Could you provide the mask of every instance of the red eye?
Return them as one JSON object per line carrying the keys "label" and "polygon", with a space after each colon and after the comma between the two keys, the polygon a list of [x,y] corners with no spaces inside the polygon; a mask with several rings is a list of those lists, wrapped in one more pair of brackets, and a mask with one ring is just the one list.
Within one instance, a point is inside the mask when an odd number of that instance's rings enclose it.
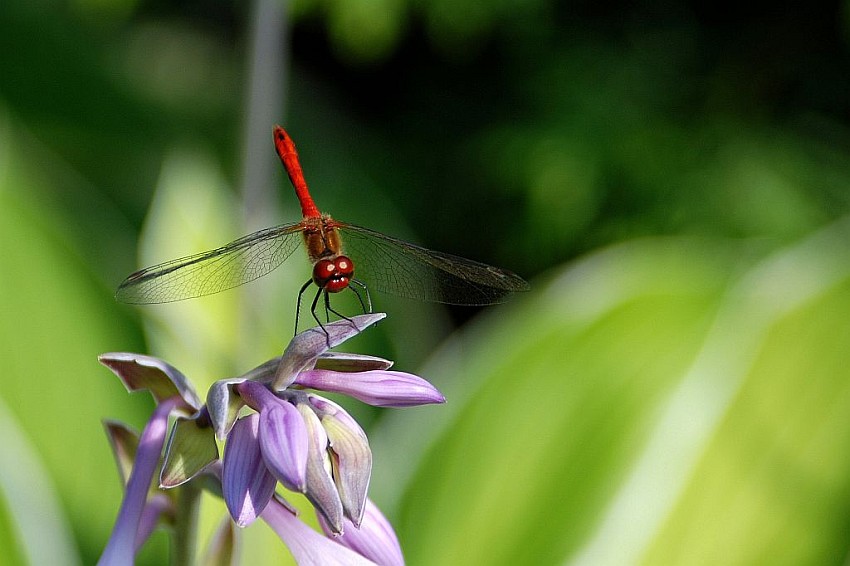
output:
{"label": "red eye", "polygon": [[349,284],[350,279],[353,274],[353,265],[350,259],[344,256],[339,256],[335,260],[323,259],[316,262],[313,269],[313,280],[316,285],[330,292],[338,292],[346,288]]}
{"label": "red eye", "polygon": [[337,271],[339,275],[344,276],[348,278],[352,277],[354,273],[354,265],[351,259],[346,256],[338,256],[335,261]]}
{"label": "red eye", "polygon": [[327,259],[323,259],[316,262],[313,269],[313,279],[317,286],[324,287],[331,278],[336,268],[333,262]]}

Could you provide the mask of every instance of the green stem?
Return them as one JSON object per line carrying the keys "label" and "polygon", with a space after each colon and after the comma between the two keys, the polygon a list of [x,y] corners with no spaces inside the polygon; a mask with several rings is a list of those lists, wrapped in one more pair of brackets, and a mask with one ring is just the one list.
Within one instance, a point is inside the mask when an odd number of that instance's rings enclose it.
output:
{"label": "green stem", "polygon": [[193,566],[195,562],[195,554],[197,546],[200,500],[201,490],[195,487],[190,481],[178,488],[179,493],[177,500],[173,543],[172,562],[173,566]]}

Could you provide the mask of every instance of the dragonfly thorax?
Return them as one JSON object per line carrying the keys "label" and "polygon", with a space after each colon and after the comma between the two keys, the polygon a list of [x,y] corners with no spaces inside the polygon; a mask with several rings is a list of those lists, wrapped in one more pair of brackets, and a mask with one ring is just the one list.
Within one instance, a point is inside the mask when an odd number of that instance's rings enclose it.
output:
{"label": "dragonfly thorax", "polygon": [[322,259],[331,258],[342,254],[342,245],[339,233],[336,228],[336,224],[329,215],[325,214],[320,217],[305,217],[302,221],[304,242],[307,253],[312,264]]}
{"label": "dragonfly thorax", "polygon": [[334,258],[327,258],[317,261],[314,265],[312,279],[317,286],[329,292],[338,292],[348,287],[350,281],[354,274],[354,265],[350,258],[344,255],[340,255]]}

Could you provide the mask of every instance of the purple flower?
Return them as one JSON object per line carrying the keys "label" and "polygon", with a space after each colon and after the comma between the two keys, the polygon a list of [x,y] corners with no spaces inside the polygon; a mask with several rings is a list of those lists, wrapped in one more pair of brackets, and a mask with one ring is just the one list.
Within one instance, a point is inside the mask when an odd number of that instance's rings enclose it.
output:
{"label": "purple flower", "polygon": [[[404,564],[400,547],[390,524],[367,497],[373,458],[365,432],[341,406],[305,389],[342,393],[376,406],[401,407],[444,402],[444,397],[428,382],[412,374],[388,370],[393,363],[370,356],[327,352],[385,316],[376,312],[326,324],[322,329],[311,329],[296,336],[282,354],[239,377],[217,381],[210,389],[203,407],[182,374],[158,359],[132,354],[110,354],[100,357],[131,390],[147,387],[160,403],[135,448],[132,436],[116,425],[109,429],[120,471],[129,478],[126,495],[112,536],[100,564],[131,564],[137,545],[142,543],[161,519],[173,516],[173,499],[163,495],[192,481],[221,495],[235,524],[243,528],[261,517],[275,530],[300,564]],[[275,490],[278,483],[288,490],[304,494],[316,508],[325,536],[315,531],[299,520],[290,506]],[[177,408],[184,413],[173,425],[160,474],[160,489],[149,497],[148,488],[158,465],[169,413]],[[232,551],[233,531],[223,528],[213,542],[215,555],[224,556]],[[215,435],[225,441],[224,457],[219,461]]]}
{"label": "purple flower", "polygon": [[124,498],[111,536],[98,564],[105,566],[132,564],[136,549],[152,531],[160,514],[168,505],[160,498],[154,497],[148,502],[149,487],[158,466],[167,431],[168,417],[173,410],[194,411],[199,407],[200,403],[184,376],[173,367],[155,358],[140,355],[115,353],[101,355],[99,360],[116,374],[130,391],[148,389],[158,401],[157,406],[139,438],[137,446],[131,447],[132,435],[122,434],[119,428],[113,425],[109,430],[120,469],[126,473],[127,466],[121,465],[131,458],[133,462],[127,481]]}
{"label": "purple flower", "polygon": [[224,454],[222,476],[222,489],[227,507],[233,519],[239,527],[243,527],[255,520],[266,506],[274,492],[276,483],[275,478],[261,462],[260,446],[257,440],[260,417],[254,413],[238,420],[232,430]]}
{"label": "purple flower", "polygon": [[[354,319],[354,325],[345,320],[325,325],[328,335],[312,329],[295,337],[283,356],[266,363],[246,374],[246,378],[223,380],[212,386],[208,399],[211,417],[217,431],[226,437],[224,495],[234,520],[242,527],[260,516],[272,495],[268,478],[273,477],[288,489],[305,494],[317,510],[330,531],[338,535],[344,533],[344,518],[357,528],[361,524],[367,505],[367,495],[372,465],[372,455],[365,432],[342,407],[318,395],[303,391],[304,387],[347,394],[378,406],[406,406],[444,402],[444,397],[428,382],[412,374],[388,371],[391,362],[366,356],[326,355],[328,348],[358,333],[360,328],[379,319],[383,315],[364,315]],[[260,414],[233,420],[243,404]],[[251,418],[253,434],[246,434],[247,425],[242,422]],[[229,469],[241,470],[241,474],[227,475]],[[230,448],[236,443],[245,446]]]}

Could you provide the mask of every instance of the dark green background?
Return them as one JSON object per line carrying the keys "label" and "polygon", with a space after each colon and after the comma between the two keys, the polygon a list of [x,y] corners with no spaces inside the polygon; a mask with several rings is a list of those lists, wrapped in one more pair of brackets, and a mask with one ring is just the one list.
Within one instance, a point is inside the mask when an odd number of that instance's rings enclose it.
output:
{"label": "dark green background", "polygon": [[[264,79],[287,87],[271,111],[293,136],[318,206],[335,216],[431,247],[509,268],[532,281],[532,293],[484,312],[375,297],[389,319],[351,345],[351,349],[391,357],[401,370],[417,371],[443,388],[450,402],[443,407],[377,412],[346,404],[369,427],[376,456],[372,495],[393,520],[411,564],[611,564],[818,564],[844,562],[847,554],[850,478],[848,357],[850,158],[850,4],[792,2],[762,7],[698,2],[556,3],[546,0],[304,0],[290,5],[284,71]],[[51,515],[69,536],[68,563],[93,563],[105,543],[121,495],[99,419],[119,418],[141,427],[151,405],[143,396],[128,396],[95,357],[111,350],[150,351],[184,370],[200,389],[279,354],[291,334],[295,293],[309,272],[301,257],[249,288],[182,304],[136,309],[114,303],[113,288],[134,268],[221,245],[247,231],[239,199],[244,170],[251,22],[248,3],[78,0],[66,2],[6,0],[0,6],[0,411],[4,432],[0,497],[0,545],[9,564],[27,563],[38,543],[63,538],[42,519]],[[282,170],[276,165],[263,193],[274,205],[257,216],[268,224],[298,221],[297,205]],[[285,561],[284,548],[260,525],[245,532],[246,563]],[[143,552],[143,563],[161,564],[167,551],[162,534]],[[270,122],[261,132],[264,162],[274,164]],[[209,500],[209,528],[222,511]]]}

